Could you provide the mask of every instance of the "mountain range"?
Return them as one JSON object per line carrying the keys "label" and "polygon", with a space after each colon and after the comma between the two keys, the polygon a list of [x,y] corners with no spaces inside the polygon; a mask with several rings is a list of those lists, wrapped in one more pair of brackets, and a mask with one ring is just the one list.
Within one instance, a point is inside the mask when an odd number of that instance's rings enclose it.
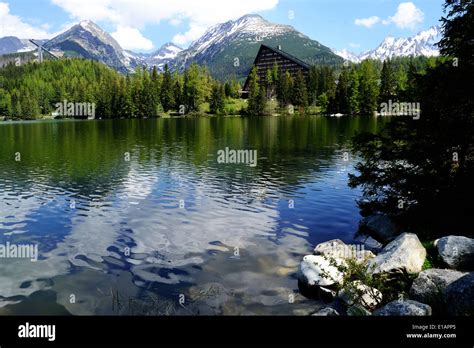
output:
{"label": "mountain range", "polygon": [[[440,53],[435,45],[442,35],[439,27],[433,27],[411,38],[398,38],[388,37],[375,49],[359,55],[352,54],[346,50],[333,50],[301,33],[291,26],[272,23],[257,15],[247,15],[235,20],[216,25],[208,29],[202,37],[192,43],[187,49],[183,49],[172,43],[167,43],[155,52],[146,54],[124,50],[112,36],[92,21],[82,21],[44,44],[46,48],[58,56],[73,57],[80,57],[99,61],[123,73],[132,71],[139,66],[155,66],[162,71],[167,63],[172,70],[183,70],[193,62],[207,66],[214,77],[222,79],[234,76],[239,79],[248,73],[261,44],[275,47],[281,46],[283,50],[310,64],[322,64],[335,65],[347,60],[358,62],[368,58],[382,60],[398,56],[435,56]],[[27,40],[14,37],[0,38],[0,55],[30,51],[35,47]]]}
{"label": "mountain range", "polygon": [[335,53],[347,60],[357,63],[367,59],[384,60],[396,57],[421,56],[431,57],[439,55],[439,50],[436,44],[441,40],[442,36],[441,28],[437,26],[433,26],[427,30],[422,31],[413,37],[407,38],[401,38],[387,37],[376,49],[365,52],[359,55],[354,54],[346,50],[334,50]]}

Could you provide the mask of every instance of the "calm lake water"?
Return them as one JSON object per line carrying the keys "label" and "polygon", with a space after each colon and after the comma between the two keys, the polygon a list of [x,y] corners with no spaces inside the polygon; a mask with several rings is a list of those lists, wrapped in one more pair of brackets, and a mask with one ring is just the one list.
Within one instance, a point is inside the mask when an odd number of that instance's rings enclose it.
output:
{"label": "calm lake water", "polygon": [[[294,117],[163,119],[107,121],[61,121],[0,124],[0,245],[39,245],[39,258],[37,262],[22,258],[0,258],[0,315],[21,314],[58,314],[91,315],[138,314],[152,315],[221,314],[229,315],[306,314],[316,309],[319,304],[298,295],[297,274],[300,261],[319,242],[337,238],[352,243],[360,217],[355,201],[361,192],[347,188],[348,174],[354,171],[355,158],[344,161],[344,153],[349,151],[349,139],[358,131],[376,131],[383,120],[372,118]],[[217,152],[226,148],[238,150],[243,149],[257,150],[258,160],[256,167],[241,164],[219,164]]]}

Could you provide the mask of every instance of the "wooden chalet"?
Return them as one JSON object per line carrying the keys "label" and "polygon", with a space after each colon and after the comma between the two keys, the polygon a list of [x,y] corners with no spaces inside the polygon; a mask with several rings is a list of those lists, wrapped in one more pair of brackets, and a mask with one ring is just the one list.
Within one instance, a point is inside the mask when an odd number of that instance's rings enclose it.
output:
{"label": "wooden chalet", "polygon": [[[311,66],[290,54],[283,51],[280,46],[277,48],[273,48],[265,45],[261,45],[253,65],[257,67],[257,71],[260,86],[265,86],[267,71],[272,69],[276,61],[279,68],[280,74],[288,71],[294,79],[300,70],[307,80],[310,68]],[[242,91],[242,97],[248,97],[249,91],[249,80],[250,76],[248,76]]]}

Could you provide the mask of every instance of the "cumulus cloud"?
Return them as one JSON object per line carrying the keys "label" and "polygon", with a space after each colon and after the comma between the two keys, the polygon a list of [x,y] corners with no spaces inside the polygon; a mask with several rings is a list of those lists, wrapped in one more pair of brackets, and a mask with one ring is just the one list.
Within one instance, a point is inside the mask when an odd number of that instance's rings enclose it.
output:
{"label": "cumulus cloud", "polygon": [[119,25],[116,31],[111,34],[115,39],[120,44],[122,48],[130,50],[139,50],[143,49],[146,50],[150,50],[154,48],[153,42],[144,37],[138,29],[130,27],[122,26]]}
{"label": "cumulus cloud", "polygon": [[153,0],[96,0],[88,2],[86,7],[83,0],[50,0],[55,4],[59,6],[77,20],[88,19],[95,21],[106,21],[117,26],[135,28],[140,31],[148,25],[158,24],[163,21],[176,25],[186,21],[189,29],[176,35],[175,40],[177,44],[186,44],[200,37],[209,26],[237,18],[246,14],[275,8],[280,0],[247,0],[231,1],[223,3],[222,0]]}
{"label": "cumulus cloud", "polygon": [[5,2],[0,2],[0,37],[11,36],[15,36],[24,39],[46,39],[52,37],[48,32],[49,27],[47,24],[43,24],[41,27],[37,28],[25,22],[19,17],[11,14],[10,11],[9,4]]}
{"label": "cumulus cloud", "polygon": [[380,22],[385,25],[394,24],[398,27],[402,29],[412,29],[416,27],[416,25],[421,24],[424,20],[424,13],[411,2],[406,2],[404,3],[400,3],[394,16],[390,16],[387,18],[382,20],[377,16],[373,16],[366,18],[359,19],[355,19],[354,23],[357,25],[362,26],[369,28]]}
{"label": "cumulus cloud", "polygon": [[411,2],[407,2],[399,4],[396,14],[393,16],[388,18],[384,23],[385,24],[394,23],[398,27],[402,29],[413,29],[417,25],[422,23],[424,19],[424,13]]}
{"label": "cumulus cloud", "polygon": [[359,19],[355,19],[354,23],[359,26],[363,26],[369,28],[380,22],[380,18],[377,16],[371,16],[371,17]]}

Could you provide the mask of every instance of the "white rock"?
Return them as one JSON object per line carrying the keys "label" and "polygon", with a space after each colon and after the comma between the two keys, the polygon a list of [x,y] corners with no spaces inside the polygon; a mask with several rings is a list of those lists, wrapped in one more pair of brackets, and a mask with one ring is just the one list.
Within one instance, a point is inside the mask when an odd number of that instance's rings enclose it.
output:
{"label": "white rock", "polygon": [[311,255],[306,255],[301,263],[301,271],[308,285],[313,286],[313,285],[324,286],[330,286],[341,282],[343,278],[343,274],[323,256]]}
{"label": "white rock", "polygon": [[365,249],[364,244],[354,245],[348,245],[339,239],[335,239],[317,245],[314,250],[314,254],[323,256],[330,259],[334,259],[340,261],[352,259],[359,261],[362,261],[376,257],[371,251]]}

